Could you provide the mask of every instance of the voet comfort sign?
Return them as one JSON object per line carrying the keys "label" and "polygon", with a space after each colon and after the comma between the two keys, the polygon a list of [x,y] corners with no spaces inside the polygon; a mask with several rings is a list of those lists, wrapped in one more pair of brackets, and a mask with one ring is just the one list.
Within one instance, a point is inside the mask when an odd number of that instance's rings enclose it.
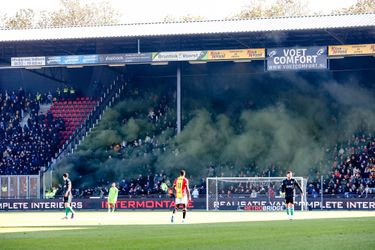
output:
{"label": "voet comfort sign", "polygon": [[294,48],[277,48],[267,49],[267,71],[277,71],[300,70],[316,70],[327,69],[327,47],[304,47],[298,48],[292,47]]}

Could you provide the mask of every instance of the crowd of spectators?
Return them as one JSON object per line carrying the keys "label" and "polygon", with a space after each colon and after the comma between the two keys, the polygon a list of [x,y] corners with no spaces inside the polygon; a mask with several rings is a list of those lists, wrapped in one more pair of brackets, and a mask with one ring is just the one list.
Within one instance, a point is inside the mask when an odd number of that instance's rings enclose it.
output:
{"label": "crowd of spectators", "polygon": [[[354,197],[367,197],[375,192],[375,137],[370,134],[362,134],[357,136],[353,136],[346,144],[338,145],[332,150],[328,156],[327,163],[332,162],[332,173],[327,176],[323,176],[323,196],[330,195],[349,198]],[[127,180],[123,180],[119,183],[120,191],[120,195],[126,195],[131,197],[150,196],[161,196],[166,194],[166,189],[171,186],[171,182],[165,174],[157,174],[154,179],[149,176],[143,177],[140,175],[137,179]],[[219,196],[224,197],[243,196],[255,198],[256,197],[267,197],[272,198],[279,195],[280,191],[280,184],[265,181],[264,183],[240,182],[235,184],[231,183],[226,184],[221,183],[219,189]],[[285,170],[280,164],[273,164],[268,168],[264,169],[259,167],[256,162],[252,162],[247,166],[243,168],[236,174],[216,173],[218,168],[210,164],[207,171],[207,177],[219,176],[222,177],[273,177],[285,175]],[[306,192],[309,197],[315,198],[320,197],[322,184],[319,179],[314,176],[309,176],[309,181],[306,188]],[[200,184],[194,186],[193,190],[198,197],[205,194],[205,178],[201,178]],[[102,195],[105,195],[109,186],[108,183],[102,187]],[[136,146],[139,147],[143,142],[139,142]]]}
{"label": "crowd of spectators", "polygon": [[324,186],[324,193],[333,195],[342,194],[346,197],[360,197],[375,193],[375,137],[370,134],[364,134],[354,135],[344,144],[337,146],[333,152],[332,172],[328,182]]}
{"label": "crowd of spectators", "polygon": [[[132,157],[141,155],[145,157],[151,156],[168,150],[168,141],[159,141],[157,135],[162,135],[169,132],[174,135],[175,125],[175,111],[171,107],[173,98],[167,98],[173,93],[164,93],[164,95],[159,95],[145,91],[141,93],[136,87],[133,88],[128,88],[128,97],[134,98],[135,100],[144,102],[150,105],[145,112],[137,111],[128,116],[124,115],[122,123],[125,124],[131,118],[139,120],[142,119],[146,121],[151,125],[152,129],[146,133],[144,137],[129,141],[124,141],[120,144],[111,145],[108,149],[108,158],[115,157],[121,159],[126,159]],[[128,179],[123,179],[118,182],[119,191],[119,195],[133,197],[165,197],[167,194],[167,190],[171,185],[171,180],[164,172],[153,175],[140,175],[136,178]],[[96,187],[89,187],[77,188],[73,191],[77,197],[86,197],[91,196],[102,197],[108,194],[108,189],[110,186],[110,181],[101,180]],[[165,138],[168,140],[172,137],[166,134]],[[203,186],[199,186],[199,191],[202,192]]]}
{"label": "crowd of spectators", "polygon": [[[327,161],[320,164],[332,163],[332,175],[324,177],[323,188],[324,195],[339,195],[347,197],[361,197],[371,193],[375,193],[375,184],[374,152],[375,138],[367,133],[352,137],[345,145],[337,145],[334,150],[328,150],[331,154],[327,156]],[[153,100],[151,105],[146,112],[135,112],[130,116],[135,119],[144,119],[153,125],[154,129],[141,138],[130,141],[124,141],[120,144],[112,145],[108,150],[116,154],[108,154],[108,157],[116,157],[125,159],[137,156],[151,156],[170,150],[168,139],[174,134],[175,124],[174,112],[171,101],[171,93],[159,96],[145,91],[140,91],[136,88],[131,88],[129,95],[144,101]],[[120,195],[133,197],[152,196],[165,196],[167,188],[171,186],[171,180],[163,172],[155,176],[147,175],[132,179],[124,179],[119,182]],[[242,177],[268,177],[285,176],[285,167],[280,164],[273,164],[268,167],[261,167],[254,161],[239,170],[238,166],[215,166],[211,163],[207,169],[207,177],[221,176]],[[252,197],[263,196],[274,197],[279,195],[280,187],[276,184],[267,183],[258,184],[250,183],[242,183],[224,186],[220,190],[220,196],[246,195]],[[82,188],[75,191],[76,195],[80,197],[93,196],[103,196],[107,194],[110,183],[102,181],[97,187]],[[312,197],[319,197],[321,190],[320,173],[312,172],[307,185],[307,194]],[[194,181],[193,191],[199,196],[205,195],[205,177],[198,181]],[[159,137],[169,130],[173,132],[169,135],[163,136],[167,139],[160,142]],[[229,172],[221,172],[221,169],[234,170]],[[123,123],[127,122],[130,117],[125,117]]]}
{"label": "crowd of spectators", "polygon": [[[38,174],[40,168],[46,166],[58,149],[57,146],[60,140],[58,132],[64,130],[64,121],[60,119],[55,119],[50,113],[46,114],[39,114],[41,102],[47,102],[48,98],[52,98],[49,92],[45,95],[38,93],[34,95],[27,93],[21,88],[17,91],[0,93],[0,104],[1,108],[0,121],[0,175],[27,174]],[[43,99],[43,95],[47,98]]]}
{"label": "crowd of spectators", "polygon": [[[135,155],[151,156],[168,150],[169,141],[175,133],[175,111],[172,107],[173,103],[173,98],[167,98],[174,94],[170,93],[165,93],[159,95],[145,91],[140,92],[137,88],[129,88],[129,96],[140,102],[149,103],[149,106],[145,112],[137,111],[127,116],[123,117],[122,124],[124,124],[131,118],[138,120],[142,120],[146,121],[151,125],[151,129],[145,132],[144,136],[131,141],[122,141],[122,143],[110,146],[109,151],[115,151],[115,157],[122,158],[129,158]],[[161,135],[166,140],[160,141],[159,139]],[[113,157],[111,154],[109,157]]]}
{"label": "crowd of spectators", "polygon": [[[354,136],[344,145],[337,145],[333,150],[329,150],[329,155],[327,155],[327,161],[320,164],[327,164],[332,161],[332,174],[329,176],[324,176],[323,189],[324,195],[335,195],[347,197],[361,197],[375,192],[375,181],[374,152],[375,138],[369,134],[362,134],[358,136]],[[140,112],[133,114],[136,119],[145,118],[157,128],[152,134],[147,134],[144,138],[140,138],[129,142],[123,141],[121,145],[112,146],[111,150],[116,151],[116,157],[123,158],[127,158],[137,155],[149,156],[170,150],[168,141],[159,142],[158,138],[169,129],[174,129],[174,124],[173,115],[168,115],[175,112],[170,108],[171,104],[166,95],[160,98],[151,96],[141,96],[138,90],[134,89],[132,94],[144,100],[151,99],[159,100],[154,102],[154,106],[150,106],[147,113]],[[125,179],[119,182],[120,194],[132,197],[147,196],[161,196],[166,194],[166,189],[172,185],[168,177],[164,173],[151,177],[150,175],[128,180]],[[260,166],[254,161],[239,170],[237,166],[222,166],[220,167],[210,164],[207,169],[207,177],[221,176],[244,177],[268,177],[285,176],[285,168],[280,164],[273,164],[266,168]],[[274,197],[279,195],[280,187],[275,184],[269,184],[268,182],[262,184],[242,183],[225,186],[220,191],[220,196],[246,195],[252,197],[263,196]],[[308,176],[309,180],[306,191],[308,195],[315,198],[320,195],[321,191],[320,173],[312,171],[311,176]],[[76,192],[80,196],[101,196],[106,195],[108,191],[109,183],[103,183],[95,188],[85,188]],[[201,180],[193,183],[198,185],[193,187],[194,192],[200,196],[205,195],[205,177]],[[234,169],[230,172],[221,172],[220,169]],[[171,136],[164,136],[168,138]]]}
{"label": "crowd of spectators", "polygon": [[280,186],[275,182],[270,182],[265,181],[259,182],[248,182],[239,180],[238,183],[232,184],[234,183],[230,183],[220,182],[219,185],[219,189],[218,194],[220,198],[244,197],[248,197],[253,198],[261,197],[274,198],[279,195],[280,191]]}
{"label": "crowd of spectators", "polygon": [[[331,153],[327,157],[327,164],[331,161],[331,173],[328,175],[323,175],[323,184],[319,176],[309,176],[309,182],[307,183],[306,192],[308,196],[315,198],[319,197],[323,187],[323,195],[350,198],[357,198],[374,196],[375,192],[375,137],[370,134],[362,133],[358,135],[354,135],[344,144],[338,145],[332,150],[327,151]],[[280,191],[279,185],[271,184],[267,182],[263,183],[240,182],[235,184],[221,185],[219,193],[220,197],[231,197],[235,195],[251,197],[263,196],[272,197],[277,196]],[[269,177],[285,176],[285,170],[280,165],[274,164],[267,168],[260,171],[255,161],[248,166],[241,169],[239,173],[230,175],[232,177]],[[208,176],[216,176],[215,167],[209,166],[208,171]],[[229,176],[221,172],[221,177]]]}
{"label": "crowd of spectators", "polygon": [[[51,92],[31,94],[26,92],[21,88],[17,91],[0,93],[0,105],[1,109],[0,120],[0,174],[35,174],[50,161],[58,149],[59,137],[59,131],[65,130],[64,120],[53,118],[51,112],[44,115],[39,113],[41,103],[52,103],[55,98],[68,98],[75,95],[75,90],[64,86],[61,91],[59,88],[53,96]],[[324,176],[323,189],[323,194],[347,197],[365,197],[369,194],[375,194],[375,136],[364,133],[358,135],[354,135],[345,143],[337,145],[334,149],[329,151],[328,162],[330,162],[332,171],[329,176]],[[169,135],[165,135],[166,141],[159,141],[160,135],[171,129],[173,135],[175,126],[173,103],[169,93],[160,97],[153,94],[142,94],[134,87],[132,95],[144,100],[154,100],[147,112],[132,114],[134,119],[145,119],[152,124],[154,129],[143,137],[130,141],[124,141],[119,145],[113,145],[111,149],[116,153],[116,157],[123,158],[128,158],[134,155],[153,155],[169,150],[168,141]],[[118,183],[120,194],[132,197],[147,196],[154,196],[163,197],[167,192],[167,188],[171,186],[171,179],[163,173],[153,175],[139,176],[133,179],[123,179]],[[238,167],[225,166],[221,169],[237,169],[228,174],[220,171],[220,166],[208,165],[206,177],[221,176],[255,177],[280,176],[285,176],[285,169],[279,164],[273,164],[267,168],[259,167],[256,162],[252,162],[238,171]],[[248,182],[222,186],[219,192],[221,196],[245,195],[251,197],[264,196],[273,197],[278,195],[279,189],[278,185],[267,183],[260,183],[256,184]],[[96,196],[101,197],[107,194],[110,183],[103,180],[95,187],[78,188],[74,190],[75,195],[79,197]],[[321,192],[322,183],[319,178],[309,176],[306,193],[313,197],[318,197]],[[197,197],[205,195],[205,177],[193,182],[195,184],[192,189]]]}

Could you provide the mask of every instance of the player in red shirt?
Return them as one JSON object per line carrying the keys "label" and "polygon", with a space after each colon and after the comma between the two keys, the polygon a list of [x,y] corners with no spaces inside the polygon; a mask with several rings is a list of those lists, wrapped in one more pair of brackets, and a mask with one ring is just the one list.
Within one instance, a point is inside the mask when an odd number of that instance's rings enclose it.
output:
{"label": "player in red shirt", "polygon": [[188,201],[191,201],[191,198],[189,186],[189,182],[187,178],[185,178],[185,174],[186,174],[184,170],[180,170],[180,176],[174,180],[173,189],[174,189],[176,194],[175,205],[171,219],[172,224],[174,221],[175,212],[179,209],[180,205],[181,207],[182,205],[183,217],[182,223],[185,223],[185,219],[187,210]]}

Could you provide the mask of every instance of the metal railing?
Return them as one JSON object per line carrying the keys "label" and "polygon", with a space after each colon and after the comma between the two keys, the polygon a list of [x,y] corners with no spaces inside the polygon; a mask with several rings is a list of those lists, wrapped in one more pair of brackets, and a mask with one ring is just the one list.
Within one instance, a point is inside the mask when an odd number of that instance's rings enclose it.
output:
{"label": "metal railing", "polygon": [[36,198],[40,198],[40,175],[2,175],[0,178],[0,199],[23,199]]}

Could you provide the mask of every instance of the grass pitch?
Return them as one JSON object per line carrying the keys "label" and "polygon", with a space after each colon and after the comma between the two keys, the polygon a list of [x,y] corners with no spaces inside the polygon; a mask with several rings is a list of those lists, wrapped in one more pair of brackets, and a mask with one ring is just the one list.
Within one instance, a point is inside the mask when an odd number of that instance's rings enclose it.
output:
{"label": "grass pitch", "polygon": [[[86,223],[78,223],[74,224],[70,221],[64,224],[51,223],[53,226],[2,226],[0,220],[0,229],[13,229],[13,232],[0,233],[0,249],[7,249],[135,249],[303,249],[375,249],[375,217],[359,217],[357,218],[339,218],[306,220],[308,219],[295,220],[231,222],[196,224],[175,224],[115,225],[82,225]],[[123,216],[129,217],[146,215],[150,214],[158,217],[169,215],[169,213],[157,212],[135,213],[118,213],[118,220]],[[43,217],[43,213],[27,213],[27,216]],[[222,217],[228,217],[232,213],[216,213],[215,216]],[[262,212],[257,214],[252,213],[253,216],[263,216]],[[101,213],[90,213],[97,216]],[[55,217],[61,214],[54,213]],[[18,216],[24,216],[20,212]],[[206,213],[208,217],[212,213]],[[2,214],[1,218],[6,215]]]}

